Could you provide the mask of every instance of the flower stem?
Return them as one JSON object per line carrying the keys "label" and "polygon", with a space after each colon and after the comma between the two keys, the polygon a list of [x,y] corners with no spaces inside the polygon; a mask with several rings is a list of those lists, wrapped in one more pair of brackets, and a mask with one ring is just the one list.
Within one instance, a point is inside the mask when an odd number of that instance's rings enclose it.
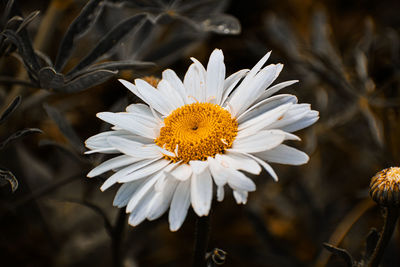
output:
{"label": "flower stem", "polygon": [[381,260],[384,254],[384,252],[390,240],[396,225],[397,220],[399,216],[399,209],[396,207],[388,207],[387,209],[387,213],[385,217],[385,221],[384,226],[382,230],[380,238],[374,252],[373,253],[368,265],[370,267],[378,267]]}
{"label": "flower stem", "polygon": [[195,238],[195,243],[193,261],[193,267],[205,267],[206,265],[205,255],[206,253],[209,237],[210,226],[209,223],[209,216],[205,216],[203,217],[197,217],[196,221]]}
{"label": "flower stem", "polygon": [[121,252],[122,234],[123,234],[126,218],[126,214],[125,209],[120,209],[116,222],[116,223],[113,229],[112,238],[112,248],[113,266],[116,267],[122,267],[123,260],[123,256]]}

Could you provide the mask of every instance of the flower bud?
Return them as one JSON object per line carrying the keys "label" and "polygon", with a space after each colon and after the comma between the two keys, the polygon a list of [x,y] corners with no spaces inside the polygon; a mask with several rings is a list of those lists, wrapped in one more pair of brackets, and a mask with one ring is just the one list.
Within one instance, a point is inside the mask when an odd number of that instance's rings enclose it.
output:
{"label": "flower bud", "polygon": [[400,167],[392,167],[383,170],[379,172],[371,179],[370,188],[370,194],[371,198],[381,206],[392,207],[400,207]]}

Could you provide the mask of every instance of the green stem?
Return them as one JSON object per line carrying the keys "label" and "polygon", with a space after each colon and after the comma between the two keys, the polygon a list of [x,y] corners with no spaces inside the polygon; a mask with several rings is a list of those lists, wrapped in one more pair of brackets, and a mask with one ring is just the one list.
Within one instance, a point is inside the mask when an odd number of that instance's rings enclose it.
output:
{"label": "green stem", "polygon": [[394,229],[395,229],[397,220],[399,216],[399,209],[396,207],[388,207],[387,209],[387,213],[385,217],[385,221],[384,226],[381,233],[380,238],[376,247],[369,262],[368,266],[371,267],[378,267],[381,260],[384,254],[384,252],[392,236]]}
{"label": "green stem", "polygon": [[203,217],[197,217],[196,221],[195,240],[195,244],[193,260],[193,267],[206,267],[206,263],[205,256],[207,248],[209,237],[210,226],[209,221],[209,216],[205,216]]}

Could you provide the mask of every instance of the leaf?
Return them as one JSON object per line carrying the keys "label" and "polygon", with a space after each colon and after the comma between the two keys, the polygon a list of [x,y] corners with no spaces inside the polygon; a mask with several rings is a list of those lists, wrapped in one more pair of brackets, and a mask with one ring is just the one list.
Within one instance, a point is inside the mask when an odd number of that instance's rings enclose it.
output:
{"label": "leaf", "polygon": [[33,11],[33,12],[29,14],[26,18],[23,19],[22,23],[21,23],[16,31],[17,33],[21,31],[23,29],[34,19],[40,14],[40,11]]}
{"label": "leaf", "polygon": [[49,67],[43,67],[39,72],[38,78],[39,80],[40,86],[45,89],[52,89],[50,88],[56,89],[61,88],[65,85],[64,80],[64,75],[56,72],[53,68]]}
{"label": "leaf", "polygon": [[35,74],[39,69],[40,68],[30,40],[25,31],[25,30],[20,31],[20,36],[18,35],[14,32],[10,30],[6,30],[1,34],[3,34],[15,45],[16,45],[22,57],[23,61],[26,66],[28,71],[31,73]]}
{"label": "leaf", "polygon": [[0,25],[2,26],[6,25],[8,17],[9,17],[14,3],[14,0],[9,0],[6,5],[5,10],[4,8],[4,13],[2,14],[1,23]]}
{"label": "leaf", "polygon": [[27,129],[20,130],[10,135],[7,139],[0,143],[0,150],[4,148],[8,143],[17,139],[25,136],[30,134],[37,133],[43,133],[40,129],[36,128],[25,128]]}
{"label": "leaf", "polygon": [[58,91],[67,93],[71,93],[78,92],[91,87],[95,86],[104,82],[110,78],[118,73],[118,71],[102,70],[95,70],[97,71],[92,71],[85,74],[81,75],[66,82],[66,85],[58,90]]}
{"label": "leaf", "polygon": [[126,69],[131,69],[146,68],[155,66],[155,63],[151,62],[147,62],[131,60],[126,60],[128,61],[114,61],[106,62],[94,65],[92,65],[86,69],[79,72],[73,77],[75,77],[93,72],[94,71],[103,70],[114,71]]}
{"label": "leaf", "polygon": [[96,61],[100,57],[109,51],[124,37],[130,32],[134,30],[141,25],[146,15],[142,14],[138,14],[127,19],[123,21],[113,28],[101,39],[97,45],[75,68],[68,73],[72,74],[82,69]]}
{"label": "leaf", "polygon": [[4,122],[12,113],[19,105],[21,101],[21,96],[18,96],[14,98],[14,99],[0,116],[0,124]]}
{"label": "leaf", "polygon": [[87,32],[95,22],[101,13],[103,6],[103,0],[92,0],[87,3],[83,8],[80,13],[71,24],[68,29],[61,42],[56,59],[54,68],[58,72],[62,70],[72,53],[74,41],[79,38]]}
{"label": "leaf", "polygon": [[65,118],[62,113],[57,110],[56,108],[52,107],[47,104],[43,104],[46,111],[49,116],[56,124],[63,135],[65,136],[75,150],[76,149],[79,153],[83,153],[84,150],[83,145],[81,140],[69,123]]}
{"label": "leaf", "polygon": [[336,247],[327,243],[323,243],[324,248],[326,249],[335,255],[343,259],[348,267],[352,267],[353,265],[353,261],[352,257],[347,250]]}
{"label": "leaf", "polygon": [[0,168],[0,181],[2,184],[3,186],[4,182],[6,182],[10,183],[12,192],[15,192],[18,187],[18,181],[11,171]]}

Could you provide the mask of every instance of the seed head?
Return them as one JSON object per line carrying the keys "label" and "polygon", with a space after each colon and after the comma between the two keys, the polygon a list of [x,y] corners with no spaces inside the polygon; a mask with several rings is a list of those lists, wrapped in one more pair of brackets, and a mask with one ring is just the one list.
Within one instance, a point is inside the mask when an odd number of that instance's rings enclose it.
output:
{"label": "seed head", "polygon": [[400,207],[400,167],[392,167],[383,170],[379,172],[371,179],[370,188],[370,194],[371,198],[381,206],[392,207]]}

